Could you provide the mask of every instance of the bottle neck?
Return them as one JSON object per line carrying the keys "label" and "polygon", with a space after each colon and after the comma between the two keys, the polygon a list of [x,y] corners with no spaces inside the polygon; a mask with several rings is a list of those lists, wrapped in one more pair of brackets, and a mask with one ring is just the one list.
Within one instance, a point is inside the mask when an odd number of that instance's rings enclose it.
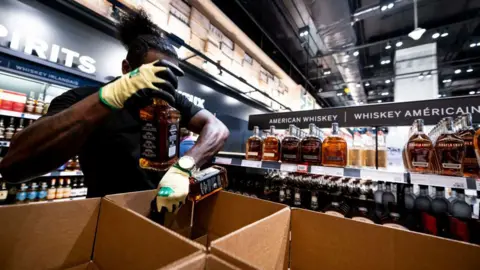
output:
{"label": "bottle neck", "polygon": [[295,136],[294,132],[295,134],[294,126],[289,126],[289,130],[288,131],[290,136]]}
{"label": "bottle neck", "polygon": [[423,187],[421,187],[420,190],[420,195],[427,195],[428,193],[428,189]]}
{"label": "bottle neck", "polygon": [[334,123],[332,125],[332,135],[338,135],[339,133],[339,129],[338,124]]}
{"label": "bottle neck", "polygon": [[445,197],[445,193],[444,190],[436,190],[435,195],[437,196],[435,197],[439,197],[444,198]]}
{"label": "bottle neck", "polygon": [[253,133],[255,136],[259,136],[259,128],[258,127],[254,127],[253,132]]}
{"label": "bottle neck", "polygon": [[270,127],[270,136],[275,136],[275,127],[271,126],[273,127]]}

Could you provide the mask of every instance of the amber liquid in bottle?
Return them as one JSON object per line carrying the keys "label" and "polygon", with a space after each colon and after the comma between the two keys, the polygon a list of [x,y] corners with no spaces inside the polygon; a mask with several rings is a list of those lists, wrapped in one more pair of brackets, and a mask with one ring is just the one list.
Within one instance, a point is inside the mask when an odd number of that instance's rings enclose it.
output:
{"label": "amber liquid in bottle", "polygon": [[464,140],[465,146],[465,156],[463,160],[463,165],[464,169],[463,173],[465,177],[479,177],[479,165],[477,161],[476,150],[475,152],[474,141],[475,131],[472,126],[472,119],[471,114],[465,114],[461,116],[461,130],[457,134],[460,138]]}
{"label": "amber liquid in bottle", "polygon": [[309,135],[305,136],[300,143],[301,159],[302,162],[312,165],[321,165],[321,160],[322,158],[321,153],[322,147],[322,143],[321,139],[314,135],[315,133],[315,128],[316,128],[314,124],[309,124]]}
{"label": "amber liquid in bottle", "polygon": [[285,137],[284,138],[281,143],[281,161],[283,162],[287,162],[296,163],[300,161],[300,154],[299,147],[300,139],[294,135],[294,131],[295,127],[294,125],[290,125],[289,128],[289,135]]}
{"label": "amber liquid in bottle", "polygon": [[245,158],[248,160],[254,160],[259,161],[262,159],[263,153],[263,148],[262,150],[263,144],[263,140],[259,135],[259,128],[258,126],[254,126],[253,132],[254,134],[247,140],[246,149],[246,153]]}
{"label": "amber liquid in bottle", "polygon": [[416,130],[413,135],[409,139],[406,148],[406,160],[408,163],[408,167],[410,172],[419,173],[432,173],[433,167],[432,157],[434,150],[432,143],[428,136],[424,132],[424,123],[422,119],[418,119],[414,121],[414,125],[416,126]]}
{"label": "amber liquid in bottle", "polygon": [[363,154],[364,150],[363,141],[361,137],[360,132],[356,129],[355,128],[353,139],[353,143],[351,148],[348,148],[348,154],[349,152],[348,159],[348,165],[354,167],[360,167],[364,166],[364,158]]}
{"label": "amber liquid in bottle", "polygon": [[450,116],[445,119],[446,130],[440,135],[436,141],[435,145],[435,149],[439,163],[440,167],[440,174],[452,176],[463,176],[463,161],[465,154],[465,144],[463,139],[458,136],[454,134],[453,125],[453,120]]}
{"label": "amber liquid in bottle", "polygon": [[347,163],[347,145],[346,140],[339,136],[339,132],[338,123],[332,123],[332,132],[331,136],[327,137],[324,141],[322,145],[322,163],[324,166],[345,167]]}
{"label": "amber liquid in bottle", "polygon": [[381,130],[379,130],[377,134],[378,138],[377,140],[378,142],[378,162],[377,164],[378,168],[387,168],[387,154],[388,156],[386,142],[386,137],[383,131]]}
{"label": "amber liquid in bottle", "polygon": [[160,99],[154,99],[153,104],[140,110],[141,128],[141,150],[139,163],[141,168],[157,171],[164,171],[171,167],[176,162],[178,157],[180,112],[173,108],[166,102]]}
{"label": "amber liquid in bottle", "polygon": [[363,156],[364,164],[365,167],[374,168],[376,167],[376,155],[375,144],[372,133],[369,129],[366,134],[366,138],[365,149],[366,150],[362,151]]}
{"label": "amber liquid in bottle", "polygon": [[280,157],[280,141],[275,135],[275,127],[271,125],[270,130],[270,134],[264,139],[263,144],[263,156],[262,160],[267,161],[278,161]]}

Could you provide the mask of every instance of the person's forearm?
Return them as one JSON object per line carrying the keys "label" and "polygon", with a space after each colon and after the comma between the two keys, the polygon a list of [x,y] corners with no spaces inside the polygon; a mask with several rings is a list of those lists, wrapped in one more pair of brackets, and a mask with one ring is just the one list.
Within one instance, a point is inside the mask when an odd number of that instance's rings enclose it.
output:
{"label": "person's forearm", "polygon": [[53,116],[42,118],[13,137],[10,148],[6,156],[0,163],[0,172],[5,180],[9,182],[18,182],[32,178],[50,171],[58,167],[80,151],[79,150],[92,132],[106,117],[110,115],[111,110],[101,103],[96,92],[71,107]]}
{"label": "person's forearm", "polygon": [[200,133],[200,135],[196,143],[185,155],[193,157],[196,162],[196,166],[200,167],[206,162],[210,160],[217,152],[221,150],[225,142],[229,135],[229,132],[225,125],[222,122],[215,118],[211,118],[203,127]]}

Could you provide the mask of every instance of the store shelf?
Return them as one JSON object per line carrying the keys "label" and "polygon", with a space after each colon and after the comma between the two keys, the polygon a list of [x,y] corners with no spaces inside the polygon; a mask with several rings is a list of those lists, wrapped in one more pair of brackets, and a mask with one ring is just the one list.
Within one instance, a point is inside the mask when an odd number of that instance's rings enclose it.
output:
{"label": "store shelf", "polygon": [[40,201],[28,202],[24,204],[39,204],[46,203],[59,202],[70,201],[81,200],[86,199],[86,196],[81,196],[83,197],[66,198],[50,200]]}
{"label": "store shelf", "polygon": [[42,116],[37,114],[23,113],[13,111],[5,110],[0,110],[0,115],[2,116],[6,116],[22,118],[29,119],[33,119],[35,120],[41,117]]}
{"label": "store shelf", "polygon": [[60,171],[56,171],[54,172],[48,173],[42,176],[45,177],[51,177],[68,176],[72,177],[75,176],[83,176],[83,172],[81,171],[64,171],[58,172]]}
{"label": "store shelf", "polygon": [[269,169],[273,169],[282,171],[308,173],[322,175],[327,175],[347,177],[356,177],[366,179],[370,179],[374,181],[381,181],[399,183],[407,183],[434,186],[440,186],[448,188],[475,189],[480,190],[480,181],[472,178],[443,176],[439,175],[417,174],[382,170],[370,169],[344,168],[340,168],[320,166],[312,166],[306,165],[264,161],[252,161],[239,158],[225,157],[215,157],[214,163],[220,165],[227,165],[251,168]]}

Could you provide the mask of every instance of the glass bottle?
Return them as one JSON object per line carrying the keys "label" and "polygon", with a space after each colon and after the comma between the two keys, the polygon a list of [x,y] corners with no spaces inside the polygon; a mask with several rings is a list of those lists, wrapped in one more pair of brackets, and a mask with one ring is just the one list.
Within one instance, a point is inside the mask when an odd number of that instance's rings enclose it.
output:
{"label": "glass bottle", "polygon": [[25,108],[25,111],[29,113],[33,113],[34,112],[35,104],[35,92],[31,91],[27,100]]}
{"label": "glass bottle", "polygon": [[270,131],[268,136],[264,139],[263,144],[263,155],[262,160],[267,161],[278,161],[280,157],[280,145],[281,147],[280,141],[276,135],[275,134],[275,128],[274,126],[270,126]]}
{"label": "glass bottle", "polygon": [[2,117],[0,120],[0,140],[4,140],[5,138],[5,130],[4,121]]}
{"label": "glass bottle", "polygon": [[153,104],[140,110],[141,134],[141,148],[139,164],[141,168],[156,171],[164,171],[170,168],[178,159],[179,133],[180,112],[169,105],[167,102],[157,98],[153,98]]}
{"label": "glass bottle", "polygon": [[34,112],[37,114],[42,114],[44,109],[44,94],[42,93],[40,93],[38,99],[36,100]]}
{"label": "glass bottle", "polygon": [[259,135],[259,128],[258,126],[254,126],[253,130],[253,134],[252,136],[248,138],[246,146],[246,154],[245,159],[250,160],[255,160],[259,161],[261,160],[263,155],[262,153],[263,149],[262,150],[263,144],[263,140]]}
{"label": "glass bottle", "polygon": [[381,218],[384,214],[383,199],[383,193],[385,188],[384,183],[383,181],[378,181],[377,184],[377,188],[375,192],[373,193],[375,205],[375,213],[377,217],[381,219]]}
{"label": "glass bottle", "polygon": [[472,126],[472,118],[471,114],[467,113],[462,115],[459,122],[460,128],[459,132],[456,134],[463,140],[465,144],[465,155],[463,161],[463,175],[466,177],[478,177],[480,172],[474,145],[474,141],[475,131]]}
{"label": "glass bottle", "polygon": [[32,182],[28,188],[27,189],[27,197],[26,201],[28,202],[32,202],[37,200],[38,196],[38,186],[36,182]]}
{"label": "glass bottle", "polygon": [[434,150],[433,145],[431,141],[428,136],[424,132],[424,123],[423,119],[417,119],[414,121],[415,129],[416,130],[413,134],[409,139],[407,143],[407,148],[406,152],[407,160],[409,163],[410,172],[419,173],[431,173],[433,169],[432,155],[434,154]]}
{"label": "glass bottle", "polygon": [[23,130],[24,128],[23,122],[24,120],[22,117],[19,121],[19,125],[17,127],[15,131],[15,134]]}
{"label": "glass bottle", "polygon": [[322,211],[326,214],[338,217],[345,217],[348,213],[350,209],[350,207],[346,204],[341,196],[341,191],[337,185],[338,181],[339,180],[334,180],[334,181],[331,186],[330,193],[331,203]]}
{"label": "glass bottle", "polygon": [[62,199],[63,197],[64,181],[63,177],[62,179],[61,177],[58,182],[58,184],[56,188],[55,200],[56,199]]}
{"label": "glass bottle", "polygon": [[353,167],[357,167],[358,168],[364,166],[364,156],[363,151],[364,153],[364,147],[362,137],[359,130],[355,129],[354,131],[352,147],[348,149],[349,151],[349,165]]}
{"label": "glass bottle", "polygon": [[281,161],[283,162],[287,162],[296,163],[300,161],[300,154],[299,150],[300,150],[299,146],[300,140],[296,135],[295,137],[295,126],[293,125],[289,125],[288,136],[285,136],[281,142]]}
{"label": "glass bottle", "polygon": [[416,197],[413,191],[413,185],[411,184],[406,184],[404,189],[403,200],[405,212],[405,221],[406,227],[410,230],[419,231],[419,225],[420,225],[415,215],[415,203]]}
{"label": "glass bottle", "polygon": [[324,166],[345,167],[347,164],[347,144],[345,140],[339,134],[339,130],[338,123],[332,123],[332,131],[331,135],[324,140],[322,144],[322,163]]}
{"label": "glass bottle", "polygon": [[6,185],[5,181],[4,183],[3,181],[0,186],[0,205],[4,204],[6,202],[8,195],[8,191]]}
{"label": "glass bottle", "polygon": [[63,198],[70,198],[71,196],[71,179],[69,178],[67,178],[65,182],[65,184],[63,188]]}
{"label": "glass bottle", "polygon": [[437,139],[435,145],[435,151],[437,155],[440,167],[440,173],[444,175],[455,176],[463,176],[463,161],[465,154],[465,144],[462,138],[454,134],[453,125],[453,120],[450,116],[445,118],[445,129]]}
{"label": "glass bottle", "polygon": [[366,134],[365,135],[365,150],[363,151],[364,155],[364,166],[368,167],[369,168],[375,168],[376,166],[375,142],[371,130],[367,130]]}
{"label": "glass bottle", "polygon": [[16,197],[16,203],[19,204],[24,203],[26,202],[27,192],[27,187],[25,183],[22,183],[19,190],[17,190]]}
{"label": "glass bottle", "polygon": [[463,189],[455,189],[455,196],[451,202],[450,215],[451,215],[450,220],[450,233],[453,238],[459,240],[465,241],[469,241],[470,235],[468,228],[468,222],[472,216],[472,209],[470,205],[465,201],[465,195]]}
{"label": "glass bottle", "polygon": [[378,139],[378,168],[387,168],[387,154],[386,137],[383,131],[384,130],[379,130],[377,134],[378,137],[377,141]]}
{"label": "glass bottle", "polygon": [[391,183],[387,183],[383,186],[385,186],[385,189],[382,194],[382,203],[384,207],[384,209],[387,209],[389,203],[393,203],[396,204],[396,198],[393,192],[392,191],[392,185]]}
{"label": "glass bottle", "polygon": [[50,185],[50,186],[47,191],[47,200],[51,200],[55,199],[56,193],[56,179],[52,179]]}
{"label": "glass bottle", "polygon": [[446,199],[445,194],[444,187],[434,187],[435,191],[435,195],[432,201],[432,205],[431,206],[433,215],[436,220],[436,231],[435,235],[438,235],[444,237],[449,237],[449,227],[448,212],[450,208],[450,200]]}
{"label": "glass bottle", "polygon": [[419,185],[420,190],[415,202],[415,207],[417,219],[421,225],[420,230],[426,233],[434,234],[436,230],[436,220],[434,216],[432,216],[432,209],[431,207],[432,203],[432,199],[428,193],[428,186],[424,185]]}
{"label": "glass bottle", "polygon": [[188,198],[194,203],[202,200],[213,194],[214,194],[228,186],[227,172],[225,168],[216,165],[200,171],[194,174],[190,178],[190,184]]}
{"label": "glass bottle", "polygon": [[386,214],[383,216],[381,221],[382,225],[387,227],[405,230],[408,230],[405,224],[405,220],[398,206],[395,202],[389,202],[386,207]]}
{"label": "glass bottle", "polygon": [[15,129],[14,124],[14,119],[15,118],[11,117],[9,122],[9,126],[6,128],[5,135],[5,139],[7,140],[11,140],[14,134]]}
{"label": "glass bottle", "polygon": [[322,144],[322,140],[315,135],[315,131],[316,127],[315,124],[309,124],[309,134],[302,139],[300,143],[300,147],[301,157],[302,162],[312,165],[320,165],[322,156],[321,157]]}
{"label": "glass bottle", "polygon": [[45,201],[47,198],[48,191],[48,187],[47,182],[41,182],[41,185],[38,191],[38,201]]}

